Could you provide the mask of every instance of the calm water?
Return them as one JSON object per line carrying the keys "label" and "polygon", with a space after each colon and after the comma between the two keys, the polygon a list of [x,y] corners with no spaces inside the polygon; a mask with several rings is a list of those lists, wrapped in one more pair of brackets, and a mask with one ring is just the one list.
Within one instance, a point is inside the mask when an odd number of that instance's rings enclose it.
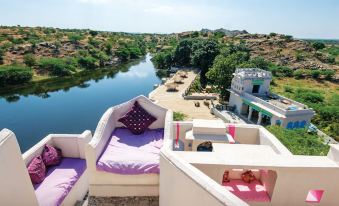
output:
{"label": "calm water", "polygon": [[26,151],[49,133],[81,133],[87,129],[94,131],[100,118],[107,108],[126,101],[138,95],[142,94],[146,96],[152,91],[154,84],[160,83],[160,79],[157,76],[148,54],[145,59],[129,67],[127,71],[121,71],[114,75],[107,76],[94,80],[90,80],[85,82],[86,87],[80,86],[48,93],[49,98],[44,98],[32,95],[24,96],[20,96],[19,100],[15,102],[9,102],[4,99],[0,99],[0,128],[7,128],[13,131],[17,136],[22,152]]}

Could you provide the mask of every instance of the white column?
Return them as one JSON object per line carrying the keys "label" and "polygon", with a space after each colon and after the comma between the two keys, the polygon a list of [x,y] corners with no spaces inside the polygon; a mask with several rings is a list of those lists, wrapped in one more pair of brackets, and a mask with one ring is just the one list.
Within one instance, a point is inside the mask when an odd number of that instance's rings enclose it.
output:
{"label": "white column", "polygon": [[262,119],[262,112],[259,112],[258,117],[258,119],[257,124],[260,125],[261,125]]}
{"label": "white column", "polygon": [[248,119],[250,122],[250,118],[251,120],[253,108],[249,106],[249,110]]}

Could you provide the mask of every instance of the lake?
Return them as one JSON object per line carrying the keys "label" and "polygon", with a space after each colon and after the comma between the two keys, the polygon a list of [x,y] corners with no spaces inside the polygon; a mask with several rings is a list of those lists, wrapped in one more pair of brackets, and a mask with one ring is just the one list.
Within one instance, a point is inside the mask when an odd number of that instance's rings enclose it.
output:
{"label": "lake", "polygon": [[22,152],[27,150],[47,135],[51,133],[81,133],[87,129],[94,131],[100,118],[109,107],[119,104],[141,94],[147,96],[153,89],[153,84],[159,84],[161,80],[156,74],[156,70],[150,60],[151,56],[148,54],[144,59],[122,66],[116,68],[112,68],[115,72],[108,74],[95,74],[95,77],[90,78],[79,85],[57,90],[52,92],[44,93],[44,95],[34,95],[28,94],[15,96],[15,101],[9,101],[4,98],[0,98],[0,129],[7,128],[13,131],[16,135]]}

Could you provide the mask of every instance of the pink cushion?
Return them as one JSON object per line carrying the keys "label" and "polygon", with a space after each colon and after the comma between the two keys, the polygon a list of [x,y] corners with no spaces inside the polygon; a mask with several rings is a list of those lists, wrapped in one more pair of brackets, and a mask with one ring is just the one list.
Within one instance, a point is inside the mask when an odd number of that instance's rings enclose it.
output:
{"label": "pink cushion", "polygon": [[42,153],[42,158],[45,165],[48,166],[59,165],[61,161],[62,155],[61,150],[57,148],[47,145],[46,144]]}
{"label": "pink cushion", "polygon": [[61,205],[63,201],[86,170],[86,161],[82,159],[76,158],[63,158],[60,164],[56,166],[52,166],[48,169],[45,180],[40,184],[34,185],[35,193],[38,200],[40,206],[57,206]]}
{"label": "pink cushion", "polygon": [[133,106],[131,110],[126,114],[118,120],[118,121],[122,123],[134,134],[139,135],[137,134],[142,134],[155,120],[156,122],[156,118],[150,114],[145,110],[141,107],[137,101],[135,101]]}
{"label": "pink cushion", "polygon": [[42,155],[39,155],[32,160],[28,166],[28,172],[30,176],[31,180],[33,184],[38,184],[42,182],[45,178],[46,172],[46,168],[41,156]]}
{"label": "pink cushion", "polygon": [[229,182],[224,182],[222,185],[226,187],[226,189],[241,199],[245,201],[254,202],[270,202],[270,198],[266,191],[265,187],[257,180],[255,180],[250,183],[245,183],[244,181],[240,180],[232,180]]}

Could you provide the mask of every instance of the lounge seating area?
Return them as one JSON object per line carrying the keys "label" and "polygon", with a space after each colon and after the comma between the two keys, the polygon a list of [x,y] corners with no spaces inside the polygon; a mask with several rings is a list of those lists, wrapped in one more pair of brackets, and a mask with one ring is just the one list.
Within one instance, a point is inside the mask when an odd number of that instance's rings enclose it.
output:
{"label": "lounge seating area", "polygon": [[[86,156],[89,175],[89,195],[94,196],[104,197],[111,196],[158,196],[159,192],[159,154],[165,137],[170,137],[165,135],[169,130],[172,119],[172,112],[157,105],[144,96],[139,96],[127,102],[108,109],[104,114],[99,122],[93,138],[86,148]],[[141,108],[147,113],[154,117],[154,121],[148,125],[145,131],[135,133],[120,119],[125,118],[129,123],[130,119],[126,115],[131,112],[133,115],[136,107]],[[132,125],[139,124],[137,119]],[[137,116],[144,116],[144,113]]]}
{"label": "lounge seating area", "polygon": [[[1,185],[6,185],[6,189],[0,189],[0,195],[1,205],[39,205],[43,206],[58,205],[73,205],[78,201],[82,201],[87,192],[88,181],[86,167],[85,154],[84,147],[89,142],[92,136],[89,130],[77,135],[55,134],[50,134],[22,155],[15,135],[11,130],[3,129],[0,133],[0,157],[1,161],[0,179]],[[44,173],[39,173],[37,177],[37,172],[41,172],[40,168],[35,167],[33,171],[29,170],[31,164],[39,159],[45,150],[46,145],[58,148],[62,151],[62,157],[60,161],[57,165],[51,166],[43,166]],[[42,178],[41,182],[37,184],[31,183],[38,178]],[[13,198],[18,196],[17,191],[21,191],[20,198]]]}

